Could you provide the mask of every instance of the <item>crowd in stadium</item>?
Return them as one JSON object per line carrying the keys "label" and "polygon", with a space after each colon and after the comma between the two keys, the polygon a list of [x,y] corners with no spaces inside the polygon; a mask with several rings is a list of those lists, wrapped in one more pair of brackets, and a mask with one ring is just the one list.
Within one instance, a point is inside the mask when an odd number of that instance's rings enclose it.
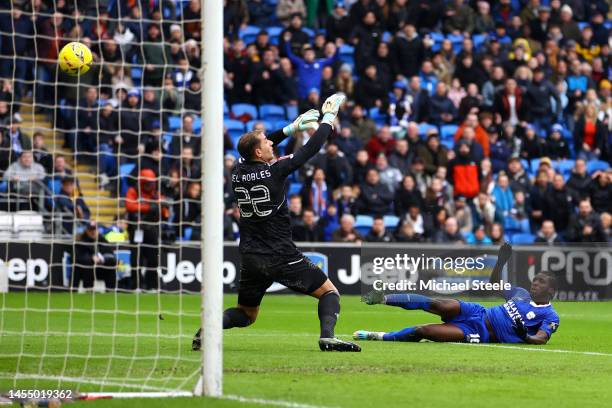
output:
{"label": "crowd in stadium", "polygon": [[[350,98],[340,117],[335,136],[304,170],[293,176],[287,197],[296,241],[496,243],[509,239],[516,243],[593,242],[612,241],[612,86],[610,82],[610,28],[607,1],[513,0],[488,1],[436,0],[224,0],[225,163],[228,173],[238,155],[235,148],[239,135],[257,128],[269,133],[291,122],[300,112],[319,107],[326,97],[341,90]],[[0,121],[4,126],[0,164],[6,182],[17,169],[33,177],[55,176],[52,157],[42,164],[40,142],[34,145],[34,158],[41,168],[23,170],[31,144],[17,136],[19,113],[10,102],[34,90],[40,112],[48,113],[79,158],[99,165],[101,184],[126,199],[126,212],[139,220],[154,212],[150,219],[171,222],[177,239],[199,239],[200,117],[200,1],[120,1],[74,2],[12,1],[13,12],[0,13],[1,76],[15,81],[5,81],[0,96]],[[57,51],[65,42],[78,39],[91,47],[97,64],[76,83],[57,71]],[[226,176],[225,239],[237,240],[239,214]],[[147,210],[135,204],[149,182],[152,196],[163,195],[169,204]],[[280,145],[278,155],[291,154],[309,140],[305,132]],[[38,80],[32,89],[24,82],[34,70]],[[40,35],[35,45],[30,39],[33,33]],[[43,13],[32,20],[31,12]]]}

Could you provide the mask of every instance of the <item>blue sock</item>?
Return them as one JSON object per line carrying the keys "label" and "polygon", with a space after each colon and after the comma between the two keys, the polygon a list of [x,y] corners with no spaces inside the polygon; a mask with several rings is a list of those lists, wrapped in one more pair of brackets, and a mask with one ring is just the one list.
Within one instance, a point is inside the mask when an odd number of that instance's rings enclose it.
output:
{"label": "blue sock", "polygon": [[429,310],[431,302],[430,298],[426,296],[415,294],[390,294],[385,296],[385,304],[388,305],[401,307],[408,310],[414,310],[419,309],[427,311]]}
{"label": "blue sock", "polygon": [[422,338],[415,334],[415,329],[416,331],[417,326],[412,327],[408,327],[396,332],[390,332],[383,335],[383,341],[393,341],[414,342],[418,342]]}

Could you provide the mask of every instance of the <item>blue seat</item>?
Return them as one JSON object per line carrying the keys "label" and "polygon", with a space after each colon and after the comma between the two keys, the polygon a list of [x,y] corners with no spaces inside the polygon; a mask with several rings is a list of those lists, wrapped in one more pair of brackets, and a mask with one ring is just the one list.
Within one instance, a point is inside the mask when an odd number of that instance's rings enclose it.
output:
{"label": "blue seat", "polygon": [[424,136],[430,128],[431,129],[436,129],[437,131],[437,127],[435,125],[427,123],[422,123],[418,125],[419,131],[419,135]]}
{"label": "blue seat", "polygon": [[283,128],[291,123],[291,121],[287,120],[281,120],[275,122],[270,130],[273,131],[275,131]]}
{"label": "blue seat", "polygon": [[245,129],[244,124],[241,122],[236,120],[228,119],[229,120],[224,120],[224,124],[233,141],[235,137],[239,137],[244,133]]}
{"label": "blue seat", "polygon": [[477,34],[473,35],[472,39],[474,46],[475,49],[479,49],[485,42],[487,38],[487,34],[486,33],[484,34]]}
{"label": "blue seat", "polygon": [[291,182],[288,189],[288,196],[290,197],[293,195],[299,194],[302,188],[302,183],[299,183]]}
{"label": "blue seat", "polygon": [[587,171],[590,175],[591,174],[597,171],[602,171],[606,170],[610,168],[610,164],[604,161],[598,160],[590,160],[587,164]]}
{"label": "blue seat", "polygon": [[434,41],[435,42],[437,43],[441,43],[444,39],[444,35],[438,32],[436,32],[434,31],[429,34]]}
{"label": "blue seat", "polygon": [[264,126],[267,133],[271,133],[269,132],[276,130],[272,128],[272,123],[267,121],[261,120],[253,120],[246,123],[246,130],[248,131],[252,131],[256,123],[262,123]]}
{"label": "blue seat", "polygon": [[355,51],[355,49],[353,46],[345,44],[342,44],[339,49],[339,53],[341,56],[344,55],[349,55],[353,56]]}
{"label": "blue seat", "polygon": [[168,122],[169,128],[171,131],[175,131],[179,129],[181,126],[181,118],[178,116],[172,116],[168,117]]}
{"label": "blue seat", "polygon": [[524,170],[529,173],[531,172],[531,167],[529,161],[525,159],[520,159],[521,164]]}
{"label": "blue seat", "polygon": [[224,99],[223,108],[223,113],[224,119],[229,119],[230,117],[230,111],[226,101]]}
{"label": "blue seat", "polygon": [[315,31],[307,27],[302,27],[302,31],[306,33],[309,37],[311,41],[312,41],[315,35]]}
{"label": "blue seat", "polygon": [[458,125],[454,125],[450,124],[452,125],[445,125],[441,126],[440,131],[441,140],[442,139],[454,139],[454,136],[458,128]]}
{"label": "blue seat", "polygon": [[452,139],[441,139],[440,143],[448,149],[451,150],[454,148],[454,140]]}
{"label": "blue seat", "polygon": [[270,26],[272,27],[267,27],[266,30],[268,33],[270,37],[276,36],[280,36],[281,33],[284,29],[284,27],[280,26]]}
{"label": "blue seat", "polygon": [[128,177],[137,165],[134,163],[128,163],[121,165],[119,169],[120,183],[121,196],[123,197],[127,193],[128,187]]}
{"label": "blue seat", "polygon": [[239,38],[243,40],[244,42],[248,44],[247,38],[244,37],[248,37],[248,39],[255,38],[257,34],[261,31],[261,28],[256,26],[246,26],[239,31]]}
{"label": "blue seat", "polygon": [[575,160],[563,159],[565,160],[561,160],[554,162],[553,163],[553,167],[559,172],[564,175],[570,173],[573,168],[575,164]]}
{"label": "blue seat", "polygon": [[242,103],[232,105],[231,110],[232,114],[236,117],[246,114],[250,115],[251,119],[258,119],[258,113],[256,105]]}
{"label": "blue seat", "polygon": [[385,112],[381,112],[378,107],[374,107],[369,110],[369,115],[372,120],[379,126],[384,126],[387,122],[388,116]]}
{"label": "blue seat", "polygon": [[461,35],[448,34],[446,38],[452,42],[453,44],[462,43],[463,40],[463,36]]}
{"label": "blue seat", "polygon": [[513,244],[520,245],[527,244],[531,244],[533,243],[535,239],[535,235],[534,235],[530,233],[519,233],[512,235],[511,240]]}
{"label": "blue seat", "polygon": [[382,40],[384,42],[389,43],[393,39],[393,35],[390,32],[386,31],[383,33]]}
{"label": "blue seat", "polygon": [[200,116],[194,116],[193,121],[193,130],[194,134],[199,135],[202,127],[202,120]]}
{"label": "blue seat", "polygon": [[400,218],[394,215],[385,215],[383,218],[384,224],[387,229],[395,230],[398,225],[400,221]]}
{"label": "blue seat", "polygon": [[296,105],[285,105],[286,114],[286,118],[290,121],[292,121],[298,117],[299,113],[298,106]]}
{"label": "blue seat", "polygon": [[50,189],[53,194],[60,194],[61,190],[61,179],[57,178],[53,178],[49,179],[47,184],[49,189]]}
{"label": "blue seat", "polygon": [[371,228],[373,224],[373,217],[365,215],[357,215],[356,219],[355,220],[355,229],[363,236],[367,235]]}
{"label": "blue seat", "polygon": [[281,105],[269,104],[262,104],[259,109],[260,116],[261,118],[269,121],[284,120],[286,116],[285,108]]}

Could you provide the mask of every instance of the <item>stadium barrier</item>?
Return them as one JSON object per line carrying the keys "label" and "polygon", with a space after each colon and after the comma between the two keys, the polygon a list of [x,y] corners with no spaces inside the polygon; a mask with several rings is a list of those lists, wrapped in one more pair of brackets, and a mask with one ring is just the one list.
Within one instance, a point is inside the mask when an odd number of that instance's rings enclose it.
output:
{"label": "stadium barrier", "polygon": [[[571,246],[515,246],[507,278],[512,284],[528,287],[531,279],[538,271],[548,270],[557,274],[559,284],[558,300],[612,300],[612,248],[609,244],[581,246],[573,243]],[[37,242],[16,242],[0,243],[0,252],[6,257],[0,260],[0,291],[34,290],[68,290],[72,268],[72,243],[67,241]],[[339,244],[299,244],[300,249],[325,272],[342,294],[361,294],[360,267],[366,251],[378,248],[382,253],[392,251],[411,252],[415,254],[444,253],[450,256],[475,252],[475,246],[427,244]],[[163,292],[199,293],[202,271],[199,245],[193,243],[178,243],[162,247],[160,271]],[[226,242],[224,252],[223,284],[226,293],[236,293],[239,278],[240,262],[237,242]],[[119,261],[117,275],[119,279],[131,275],[129,246],[118,245],[115,252]],[[492,246],[477,247],[484,254],[495,256],[496,247]],[[270,292],[285,292],[286,288],[276,284],[269,288]]]}

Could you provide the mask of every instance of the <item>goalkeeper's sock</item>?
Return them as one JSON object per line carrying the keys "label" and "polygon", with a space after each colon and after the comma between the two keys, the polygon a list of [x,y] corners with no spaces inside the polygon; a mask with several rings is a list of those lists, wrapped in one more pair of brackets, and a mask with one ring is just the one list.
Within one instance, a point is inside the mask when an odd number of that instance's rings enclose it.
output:
{"label": "goalkeeper's sock", "polygon": [[335,291],[329,291],[321,296],[319,299],[318,308],[318,314],[320,322],[320,338],[334,338],[334,330],[340,310],[339,294]]}
{"label": "goalkeeper's sock", "polygon": [[403,329],[399,331],[386,333],[382,337],[383,341],[392,341],[413,342],[417,342],[421,340],[421,337],[416,334],[415,332],[418,326],[408,327]]}
{"label": "goalkeeper's sock", "polygon": [[415,310],[420,309],[425,311],[429,310],[431,303],[431,298],[422,295],[414,294],[389,294],[384,297],[384,304],[388,305],[393,306],[401,307],[407,310]]}
{"label": "goalkeeper's sock", "polygon": [[249,326],[252,322],[249,316],[242,309],[238,308],[229,308],[224,311],[223,318],[223,329],[229,329],[235,327],[244,327]]}

